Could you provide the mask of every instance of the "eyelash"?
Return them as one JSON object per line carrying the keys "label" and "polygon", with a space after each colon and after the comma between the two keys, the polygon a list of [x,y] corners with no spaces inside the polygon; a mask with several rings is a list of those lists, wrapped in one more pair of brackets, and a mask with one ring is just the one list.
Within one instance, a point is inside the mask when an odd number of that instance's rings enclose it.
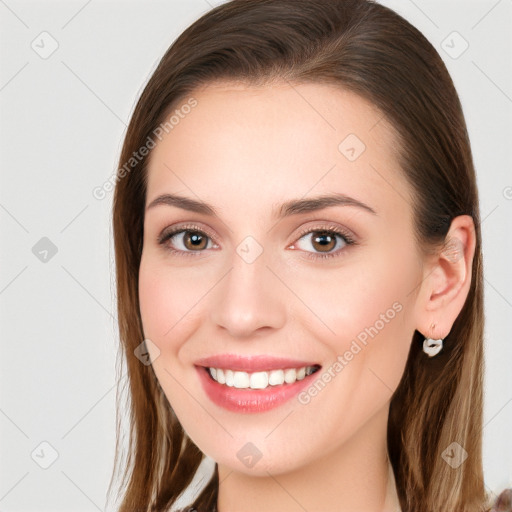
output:
{"label": "eyelash", "polygon": [[[354,238],[347,232],[335,226],[319,226],[312,228],[307,228],[303,229],[297,239],[298,242],[304,235],[319,232],[325,232],[328,234],[335,234],[342,238],[347,247],[351,245],[356,245]],[[343,247],[335,252],[327,253],[316,253],[305,251],[305,256],[310,259],[315,260],[324,260],[330,258],[340,257],[344,255]]]}
{"label": "eyelash", "polygon": [[[342,238],[346,246],[357,245],[356,241],[349,233],[334,226],[316,226],[318,227],[304,229],[297,238],[298,242],[304,235],[319,232],[324,232],[337,235]],[[158,244],[163,245],[174,236],[180,233],[187,232],[194,232],[206,236],[213,241],[213,237],[202,229],[195,225],[182,225],[168,232],[163,231],[157,240]],[[307,258],[314,260],[323,260],[329,258],[338,257],[342,256],[344,252],[342,248],[333,253],[313,253],[309,251],[304,251]],[[190,256],[195,257],[205,250],[197,251],[185,251],[168,248],[171,253],[186,257]]]}
{"label": "eyelash", "polygon": [[[213,237],[202,229],[195,225],[182,225],[168,232],[164,232],[159,236],[157,240],[160,245],[163,245],[175,235],[180,233],[189,231],[192,232],[196,232],[202,235],[206,235],[208,238],[213,239]],[[188,256],[194,257],[199,256],[202,251],[184,251],[178,250],[171,248],[167,249],[173,254],[178,254],[181,256],[190,257]]]}

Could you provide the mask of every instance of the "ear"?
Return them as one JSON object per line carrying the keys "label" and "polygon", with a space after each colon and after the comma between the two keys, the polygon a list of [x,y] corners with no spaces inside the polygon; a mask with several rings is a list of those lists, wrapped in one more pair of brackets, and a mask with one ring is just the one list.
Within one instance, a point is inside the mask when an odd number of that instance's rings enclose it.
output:
{"label": "ear", "polygon": [[445,338],[449,333],[466,300],[471,285],[472,267],[476,242],[474,222],[472,217],[467,214],[453,218],[442,249],[433,255],[426,257],[422,281],[416,304],[416,329],[426,337],[437,339]]}

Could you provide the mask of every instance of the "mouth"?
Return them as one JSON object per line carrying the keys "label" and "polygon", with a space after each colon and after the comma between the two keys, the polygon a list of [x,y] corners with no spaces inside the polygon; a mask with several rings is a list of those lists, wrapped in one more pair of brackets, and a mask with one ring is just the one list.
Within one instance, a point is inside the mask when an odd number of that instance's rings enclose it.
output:
{"label": "mouth", "polygon": [[251,373],[244,371],[238,371],[230,369],[226,369],[210,367],[206,367],[207,372],[213,380],[222,385],[239,389],[251,389],[256,390],[261,389],[265,389],[272,386],[278,386],[286,384],[292,384],[303,379],[319,370],[319,365],[305,366],[297,368],[276,369],[269,371],[260,371]]}
{"label": "mouth", "polygon": [[249,358],[245,357],[228,355],[209,358],[195,364],[205,394],[214,404],[230,411],[240,413],[257,413],[267,411],[283,404],[295,396],[314,379],[313,375],[320,370],[322,365],[311,363],[259,356]]}

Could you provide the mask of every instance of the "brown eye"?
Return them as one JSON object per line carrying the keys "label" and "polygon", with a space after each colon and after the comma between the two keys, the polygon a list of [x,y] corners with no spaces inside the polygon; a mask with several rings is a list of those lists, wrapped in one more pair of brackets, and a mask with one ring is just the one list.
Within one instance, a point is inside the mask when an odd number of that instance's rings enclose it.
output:
{"label": "brown eye", "polygon": [[188,231],[184,231],[185,235],[183,237],[183,243],[185,247],[189,250],[201,250],[205,248],[207,244],[208,237],[200,232]]}
{"label": "brown eye", "polygon": [[351,235],[343,231],[337,231],[341,228],[326,229],[320,228],[303,231],[300,237],[295,244],[293,248],[298,248],[305,252],[305,256],[313,260],[335,257],[343,255],[347,246],[357,244]]}
{"label": "brown eye", "polygon": [[163,232],[158,239],[158,243],[164,246],[172,253],[186,255],[196,255],[208,249],[213,245],[210,236],[203,232],[197,229],[189,229],[181,227],[167,232]]}
{"label": "brown eye", "polygon": [[328,231],[317,231],[312,233],[316,234],[312,238],[312,244],[314,248],[320,252],[328,252],[332,250],[336,245],[336,235]]}

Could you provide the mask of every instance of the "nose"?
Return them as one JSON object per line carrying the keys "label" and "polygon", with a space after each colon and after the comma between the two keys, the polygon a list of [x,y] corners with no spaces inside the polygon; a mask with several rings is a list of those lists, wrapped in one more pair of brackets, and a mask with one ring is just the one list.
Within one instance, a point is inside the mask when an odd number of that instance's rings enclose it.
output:
{"label": "nose", "polygon": [[250,263],[235,253],[230,261],[231,268],[215,288],[215,292],[211,298],[211,320],[217,327],[226,330],[232,337],[241,338],[250,338],[280,328],[284,325],[286,316],[286,303],[287,298],[282,284],[268,267],[264,252],[254,261]]}

